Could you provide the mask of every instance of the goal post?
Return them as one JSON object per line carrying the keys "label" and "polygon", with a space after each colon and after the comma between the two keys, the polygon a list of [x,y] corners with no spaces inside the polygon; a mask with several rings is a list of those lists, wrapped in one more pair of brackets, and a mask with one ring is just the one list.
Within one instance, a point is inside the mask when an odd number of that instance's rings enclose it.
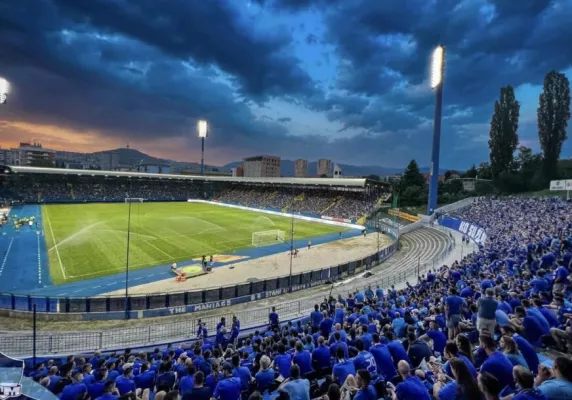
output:
{"label": "goal post", "polygon": [[125,203],[143,203],[145,200],[142,198],[125,198]]}
{"label": "goal post", "polygon": [[265,246],[277,243],[284,242],[285,238],[285,232],[281,230],[270,230],[266,231],[252,232],[252,246],[258,247]]}

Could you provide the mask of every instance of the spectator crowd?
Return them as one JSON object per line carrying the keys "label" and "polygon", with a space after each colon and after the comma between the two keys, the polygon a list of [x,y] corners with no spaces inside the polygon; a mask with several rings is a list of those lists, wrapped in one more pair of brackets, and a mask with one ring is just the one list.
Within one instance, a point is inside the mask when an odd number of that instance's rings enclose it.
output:
{"label": "spectator crowd", "polygon": [[[362,292],[326,298],[306,317],[299,320],[283,322],[274,308],[269,312],[267,328],[241,333],[239,320],[226,321],[223,317],[211,334],[199,319],[195,342],[149,353],[133,353],[128,348],[124,353],[105,356],[96,351],[91,358],[70,357],[61,365],[52,361],[38,365],[30,375],[63,400],[135,398],[202,400],[213,399],[226,400],[276,398],[298,400],[375,400],[381,398],[404,400],[497,400],[572,400],[572,313],[570,277],[572,253],[572,204],[561,200],[516,198],[507,200],[487,199],[471,205],[455,215],[487,229],[487,242],[461,260],[422,275],[415,284],[407,283],[404,288],[370,288]],[[541,350],[551,357],[538,358]]]}
{"label": "spectator crowd", "polygon": [[336,218],[356,220],[366,215],[372,203],[366,200],[366,195],[362,192],[344,192],[333,190],[310,189],[300,190],[286,188],[250,187],[240,186],[220,193],[215,197],[218,201],[238,204],[249,207],[260,208],[267,208],[281,210],[286,208],[288,212],[292,212],[319,216],[324,215]]}
{"label": "spectator crowd", "polygon": [[304,188],[295,190],[279,186],[272,188],[265,186],[237,185],[225,186],[226,185],[205,186],[189,180],[151,179],[130,179],[98,176],[92,177],[86,174],[85,176],[49,175],[37,177],[32,175],[14,177],[0,176],[0,203],[17,201],[26,203],[75,202],[120,202],[127,198],[140,198],[150,201],[184,201],[188,199],[210,199],[257,208],[268,208],[278,210],[286,209],[290,212],[310,214],[316,216],[325,215],[335,218],[356,220],[366,215],[376,198],[367,200],[364,192],[349,192],[334,190],[325,190]]}

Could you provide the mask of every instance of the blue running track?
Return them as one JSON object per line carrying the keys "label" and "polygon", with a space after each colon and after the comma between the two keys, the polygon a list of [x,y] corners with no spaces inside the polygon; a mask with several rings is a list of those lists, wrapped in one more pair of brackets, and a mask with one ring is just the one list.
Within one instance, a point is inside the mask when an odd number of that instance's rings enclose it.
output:
{"label": "blue running track", "polygon": [[[38,234],[34,228],[22,227],[18,233],[10,224],[0,229],[0,292],[23,294],[32,294],[38,296],[58,296],[81,297],[100,295],[109,292],[125,288],[125,272],[61,285],[53,285],[50,278],[47,250],[43,228]],[[129,272],[129,287],[136,286],[174,277],[168,264]],[[244,260],[258,258],[290,250],[290,243],[281,243],[276,245],[240,250],[230,254],[245,257]],[[37,205],[14,206],[10,211],[10,215],[16,215],[20,218],[30,217],[34,216],[43,227],[41,208]],[[353,237],[360,234],[360,230],[351,230],[341,234],[333,234],[311,238],[312,245],[317,245],[345,238]],[[308,245],[308,239],[296,240],[293,247],[302,248]],[[200,264],[200,262],[191,260],[177,264],[181,266]],[[237,261],[222,263],[214,263],[214,268],[223,266]]]}

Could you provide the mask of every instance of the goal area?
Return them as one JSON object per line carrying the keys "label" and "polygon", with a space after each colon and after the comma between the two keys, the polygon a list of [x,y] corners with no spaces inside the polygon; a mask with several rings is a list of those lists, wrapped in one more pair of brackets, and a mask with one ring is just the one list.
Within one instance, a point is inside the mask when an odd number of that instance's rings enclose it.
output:
{"label": "goal area", "polygon": [[145,200],[142,198],[125,198],[125,203],[143,203]]}
{"label": "goal area", "polygon": [[260,247],[261,246],[265,246],[277,243],[284,242],[285,238],[285,232],[281,230],[270,230],[266,231],[252,232],[252,246]]}

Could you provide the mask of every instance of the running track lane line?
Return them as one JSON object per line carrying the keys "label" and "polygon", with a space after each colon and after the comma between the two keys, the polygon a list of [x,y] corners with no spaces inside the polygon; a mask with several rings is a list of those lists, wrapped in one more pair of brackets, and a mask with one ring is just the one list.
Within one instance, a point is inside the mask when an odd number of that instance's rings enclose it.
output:
{"label": "running track lane line", "polygon": [[46,218],[54,243],[54,245],[58,259],[60,268],[61,271],[64,279],[67,280],[67,277],[61,259],[59,251],[59,249],[56,243],[57,241],[53,231],[47,208],[46,209]]}
{"label": "running track lane line", "polygon": [[41,267],[41,255],[40,238],[39,231],[37,234],[37,246],[38,270],[38,280],[40,285],[42,284]]}
{"label": "running track lane line", "polygon": [[9,244],[6,252],[2,263],[0,267],[0,277],[2,274],[5,266],[11,249],[13,242],[14,238],[12,237]]}

